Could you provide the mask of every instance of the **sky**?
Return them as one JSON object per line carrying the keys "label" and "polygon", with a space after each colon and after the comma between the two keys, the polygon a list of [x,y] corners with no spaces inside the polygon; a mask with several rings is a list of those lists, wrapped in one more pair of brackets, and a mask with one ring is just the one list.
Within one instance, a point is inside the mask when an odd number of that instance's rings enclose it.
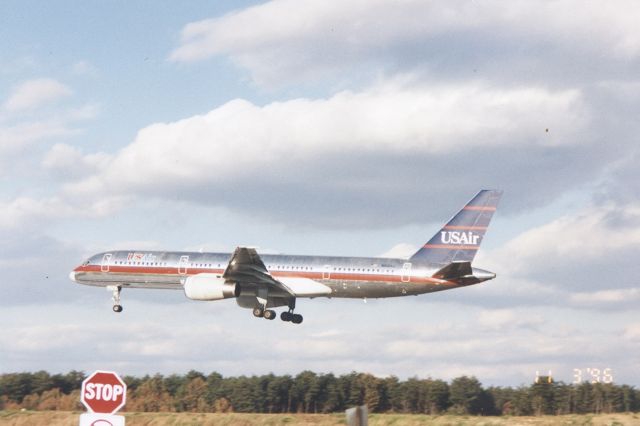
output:
{"label": "sky", "polygon": [[[569,383],[581,377],[612,375],[615,382],[640,386],[640,295],[637,260],[640,256],[640,5],[634,1],[452,1],[312,0],[152,2],[6,1],[0,11],[0,372],[110,369],[134,375],[216,371],[226,375],[366,372],[381,376],[451,378],[471,374],[487,385],[529,385],[538,372]],[[296,310],[306,318],[302,325],[256,319],[232,300],[204,302],[189,301],[181,291],[122,291],[123,314],[113,314],[109,291],[71,283],[67,273],[93,253],[114,249],[230,251],[245,244],[265,253],[360,256],[409,256],[479,190],[484,188],[504,189],[504,196],[473,266],[497,272],[497,279],[476,286],[416,297],[373,300],[300,299]]]}

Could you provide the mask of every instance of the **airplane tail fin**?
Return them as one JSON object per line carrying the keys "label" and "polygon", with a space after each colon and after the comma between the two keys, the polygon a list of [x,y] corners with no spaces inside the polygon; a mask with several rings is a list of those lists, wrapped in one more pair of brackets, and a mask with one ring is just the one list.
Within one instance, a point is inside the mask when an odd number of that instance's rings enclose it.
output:
{"label": "airplane tail fin", "polygon": [[437,233],[408,260],[412,262],[432,263],[445,265],[455,262],[471,262],[479,248],[502,194],[502,190],[481,190]]}

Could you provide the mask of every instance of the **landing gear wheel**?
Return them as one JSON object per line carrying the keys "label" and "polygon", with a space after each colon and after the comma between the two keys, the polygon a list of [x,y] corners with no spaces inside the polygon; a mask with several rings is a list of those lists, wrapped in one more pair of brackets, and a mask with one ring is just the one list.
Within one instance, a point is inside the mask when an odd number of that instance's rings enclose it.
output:
{"label": "landing gear wheel", "polygon": [[254,316],[259,318],[264,316],[264,311],[261,307],[257,307],[253,309],[253,314]]}
{"label": "landing gear wheel", "polygon": [[123,307],[120,305],[114,305],[113,307],[113,311],[117,313],[119,313],[123,311]]}
{"label": "landing gear wheel", "polygon": [[298,314],[292,314],[292,317],[291,322],[295,324],[298,324],[302,323],[303,320],[303,316]]}
{"label": "landing gear wheel", "polygon": [[287,322],[291,321],[292,319],[292,314],[289,312],[285,311],[281,313],[280,317],[282,321]]}
{"label": "landing gear wheel", "polygon": [[264,312],[264,318],[268,320],[272,320],[275,319],[276,315],[276,312],[272,310],[267,310],[265,311]]}

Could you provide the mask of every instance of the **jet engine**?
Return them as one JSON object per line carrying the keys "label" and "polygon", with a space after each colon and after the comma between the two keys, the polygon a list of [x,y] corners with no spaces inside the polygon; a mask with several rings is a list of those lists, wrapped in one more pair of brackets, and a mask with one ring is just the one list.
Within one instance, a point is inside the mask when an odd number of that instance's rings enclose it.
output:
{"label": "jet engine", "polygon": [[227,282],[217,274],[208,274],[204,273],[191,276],[185,279],[184,290],[185,294],[189,299],[206,301],[219,300],[229,298],[238,297],[240,293],[240,286],[234,282]]}

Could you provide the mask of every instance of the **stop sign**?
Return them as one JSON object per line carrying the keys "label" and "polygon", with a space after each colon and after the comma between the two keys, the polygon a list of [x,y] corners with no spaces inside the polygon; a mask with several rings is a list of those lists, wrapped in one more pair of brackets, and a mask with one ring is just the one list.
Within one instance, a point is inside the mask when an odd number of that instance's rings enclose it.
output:
{"label": "stop sign", "polygon": [[103,371],[97,370],[83,381],[81,391],[81,401],[89,411],[96,413],[103,413],[110,414],[114,413],[124,406],[126,401],[126,384],[122,380],[115,372]]}

